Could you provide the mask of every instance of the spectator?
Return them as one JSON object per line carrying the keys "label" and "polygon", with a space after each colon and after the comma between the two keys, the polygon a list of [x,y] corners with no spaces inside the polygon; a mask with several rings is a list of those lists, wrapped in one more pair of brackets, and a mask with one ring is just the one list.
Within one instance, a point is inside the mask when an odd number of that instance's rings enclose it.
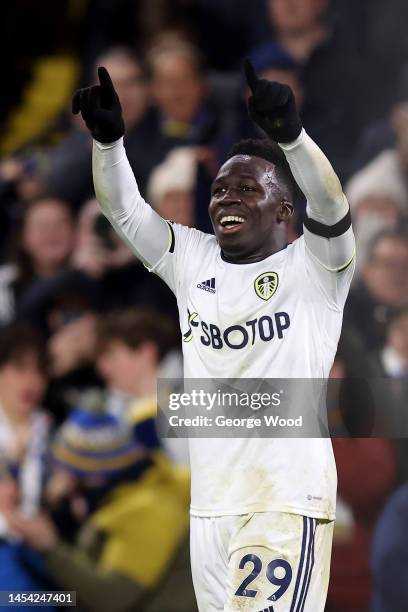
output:
{"label": "spectator", "polygon": [[406,574],[408,566],[408,556],[406,543],[408,535],[408,485],[404,483],[392,496],[388,501],[377,525],[373,541],[371,564],[374,577],[373,596],[371,612],[405,612],[408,604],[408,584],[406,578]]}
{"label": "spectator", "polygon": [[[97,202],[93,199],[84,206],[79,216],[77,227],[77,243],[68,268],[60,274],[54,277],[42,279],[26,290],[19,301],[17,315],[42,328],[47,335],[54,334],[63,316],[65,322],[77,317],[87,311],[105,311],[121,306],[143,305],[173,314],[175,310],[175,300],[169,290],[165,287],[137,261],[131,251],[119,240],[109,223],[101,214]],[[56,318],[54,310],[59,314]]]}
{"label": "spectator", "polygon": [[[397,102],[393,101],[391,112],[387,111],[387,116],[368,125],[362,133],[357,145],[352,166],[358,171],[363,168],[386,151],[388,152],[388,157],[392,158],[394,165],[399,166],[395,153],[397,139],[396,134],[402,119],[406,116],[406,110],[407,104],[406,102],[407,94],[405,90],[403,96],[397,95]],[[393,152],[392,156],[389,151]],[[407,88],[405,84],[404,90]]]}
{"label": "spectator", "polygon": [[364,346],[369,349],[381,348],[385,341],[387,324],[391,315],[394,311],[408,302],[408,276],[406,272],[408,268],[408,240],[405,232],[398,230],[386,230],[374,238],[367,253],[367,258],[360,279],[355,287],[351,291],[345,311],[345,327],[359,337]]}
{"label": "spectator", "polygon": [[227,96],[220,96],[215,87],[211,87],[202,56],[197,48],[185,40],[169,39],[165,37],[163,41],[152,46],[148,55],[152,73],[152,95],[159,112],[159,124],[160,136],[157,147],[156,163],[161,162],[169,151],[178,146],[200,146],[202,157],[198,159],[195,198],[195,215],[196,227],[204,232],[213,233],[207,210],[211,184],[221,163],[229,150],[233,139],[233,113],[231,113],[231,102]]}
{"label": "spectator", "polygon": [[177,329],[172,321],[143,310],[116,311],[107,315],[100,320],[97,333],[98,343],[96,350],[98,368],[111,389],[118,390],[132,398],[155,398],[156,392],[158,369],[160,362],[169,351],[175,348],[178,338]]}
{"label": "spectator", "polygon": [[[407,86],[405,83],[402,99],[397,102],[393,107],[389,117],[369,126],[362,136],[355,156],[354,165],[358,170],[364,167],[371,162],[378,164],[378,168],[384,172],[391,170],[393,179],[394,177],[399,182],[405,182],[408,169],[408,117]],[[407,198],[406,189],[404,185],[405,193],[405,198]],[[408,69],[405,79],[408,80]]]}
{"label": "spectator", "polygon": [[46,196],[42,196],[31,201],[25,208],[19,234],[16,239],[15,256],[15,263],[3,264],[0,268],[0,323],[5,324],[14,319],[18,303],[29,289],[39,280],[53,278],[66,269],[74,245],[75,229],[74,222],[69,207],[64,201]]}
{"label": "spectator", "polygon": [[194,195],[196,184],[197,169],[196,152],[192,147],[175,148],[169,153],[163,162],[156,167],[151,176],[148,187],[149,202],[162,217],[190,227],[195,227]]}
{"label": "spectator", "polygon": [[72,266],[86,277],[98,293],[97,301],[100,311],[107,311],[122,307],[127,308],[132,306],[150,308],[177,318],[177,310],[174,296],[160,281],[155,275],[149,273],[128,247],[121,241],[111,227],[109,223],[102,215],[97,200],[90,200],[83,208],[78,219],[78,241],[72,262]]}
{"label": "spectator", "polygon": [[326,20],[329,4],[328,0],[268,0],[269,18],[275,33],[275,39],[301,66],[301,77],[305,95],[305,100],[303,112],[309,121],[317,125],[319,118],[324,117],[331,130],[325,138],[325,151],[342,177],[350,173],[350,148],[356,140],[364,122],[364,115],[362,102],[363,94],[361,75],[364,69],[355,50],[336,28],[329,28]]}
{"label": "spectator", "polygon": [[[397,449],[392,441],[383,439],[355,438],[345,438],[345,429],[360,431],[362,436],[369,436],[370,405],[358,386],[361,379],[355,378],[350,369],[346,346],[341,342],[331,373],[330,392],[337,389],[337,400],[344,403],[337,407],[339,414],[328,413],[335,433],[332,440],[338,475],[337,503],[331,566],[331,575],[327,603],[327,612],[367,612],[370,603],[372,580],[369,562],[372,533],[375,523],[386,497],[395,485],[397,473]],[[339,393],[339,384],[349,394]]]}
{"label": "spectator", "polygon": [[408,301],[407,305],[396,310],[391,316],[386,332],[386,337],[384,346],[377,350],[372,357],[373,364],[377,367],[379,375],[377,381],[381,384],[377,386],[377,397],[381,394],[385,396],[386,402],[382,408],[382,413],[377,415],[377,423],[381,423],[381,429],[377,429],[378,434],[387,437],[401,438],[398,445],[400,470],[406,480],[408,461],[408,446],[405,439],[408,432],[408,419],[406,415],[406,406],[408,394]]}
{"label": "spectator", "polygon": [[[48,439],[51,422],[47,413],[40,407],[46,388],[47,378],[46,369],[45,344],[38,332],[27,325],[19,323],[3,329],[0,333],[0,462],[7,467],[9,475],[12,479],[9,483],[8,491],[12,493],[6,497],[13,499],[12,506],[18,505],[23,515],[28,515],[38,510],[40,505],[45,474],[45,460],[48,447]],[[8,539],[10,533],[2,515],[0,515],[0,529],[1,537]]]}
{"label": "spectator", "polygon": [[[0,552],[0,588],[5,591],[51,591],[54,585],[49,581],[42,559],[39,555],[24,544],[16,533],[9,528],[6,519],[7,515],[16,515],[19,511],[20,495],[18,483],[7,471],[0,474],[0,501],[1,523]],[[30,612],[52,612],[57,609],[52,606],[37,604],[31,606],[28,602],[25,607]]]}
{"label": "spectator", "polygon": [[208,93],[202,59],[195,47],[184,41],[167,43],[151,49],[149,57],[152,73],[152,92],[153,98],[161,113],[161,128],[164,135],[169,138],[185,140],[195,136],[193,132],[194,128],[199,129],[206,114],[203,115],[203,106]]}
{"label": "spectator", "polygon": [[83,514],[83,525],[74,544],[64,542],[48,514],[44,513],[28,519],[20,515],[9,515],[10,523],[28,545],[42,553],[51,577],[59,589],[76,590],[79,605],[84,612],[118,612],[137,609],[141,612],[165,611],[190,612],[196,609],[189,566],[188,543],[188,477],[167,463],[155,463],[146,447],[133,439],[129,429],[123,427],[114,417],[103,412],[75,409],[61,429],[53,447],[53,455],[60,469],[71,474],[68,494],[77,496],[76,511]]}
{"label": "spectator", "polygon": [[387,332],[386,343],[379,356],[384,374],[390,378],[403,379],[408,380],[408,306],[406,306],[396,311],[390,321]]}
{"label": "spectator", "polygon": [[60,423],[69,411],[72,400],[72,396],[79,392],[84,392],[89,389],[100,388],[102,383],[94,367],[94,353],[96,341],[96,326],[98,311],[98,292],[94,292],[94,288],[86,277],[82,277],[74,271],[47,288],[44,297],[39,297],[38,304],[32,309],[35,316],[37,307],[39,319],[46,318],[46,325],[49,332],[47,347],[50,363],[50,383],[47,395],[47,404],[54,415],[56,420]]}
{"label": "spectator", "polygon": [[[140,188],[143,194],[150,170],[156,162],[155,151],[157,124],[155,112],[151,109],[148,72],[142,59],[135,55],[130,49],[120,47],[110,49],[96,60],[94,72],[96,77],[96,67],[103,65],[108,69],[121,101],[123,115],[126,127],[126,134],[125,138],[127,154]],[[84,127],[81,119],[73,118],[72,128],[65,139],[49,154],[50,167],[47,173],[46,182],[49,191],[69,201],[77,208],[87,199],[93,196],[93,190],[91,166],[91,154],[92,142],[88,132]]]}
{"label": "spectator", "polygon": [[211,145],[216,147],[222,147],[222,141],[228,128],[228,113],[224,113],[223,103],[215,97],[210,89],[204,65],[204,61],[197,48],[187,42],[181,41],[165,42],[152,47],[149,53],[149,61],[152,73],[152,93],[153,99],[159,110],[160,118],[160,131],[162,139],[161,150],[162,155],[160,161],[169,150],[178,145],[192,144],[199,145]]}
{"label": "spectator", "polygon": [[404,218],[408,216],[408,192],[398,159],[394,152],[389,150],[382,153],[365,167],[354,175],[346,186],[346,192],[353,214],[353,224],[358,246],[358,271],[364,266],[367,256],[367,250],[371,241],[379,231],[387,228],[396,229]]}
{"label": "spectator", "polygon": [[271,22],[275,29],[275,35],[280,44],[290,52],[298,61],[303,62],[308,60],[315,49],[324,42],[327,36],[327,26],[323,20],[328,9],[328,4],[327,0],[289,0],[289,3],[282,0],[269,0],[268,4],[269,16]]}
{"label": "spectator", "polygon": [[[110,409],[133,426],[137,437],[142,426],[145,437],[149,438],[153,447],[159,446],[155,423],[157,408],[157,385],[161,363],[172,354],[173,359],[178,359],[174,353],[178,337],[177,329],[172,321],[158,317],[148,311],[128,310],[128,311],[112,313],[101,319],[98,327],[97,362],[99,373],[107,384],[110,395]],[[188,464],[186,445],[182,440],[170,440],[163,440],[165,448],[176,462]],[[144,419],[140,425],[141,415]],[[180,370],[176,376],[181,376]]]}

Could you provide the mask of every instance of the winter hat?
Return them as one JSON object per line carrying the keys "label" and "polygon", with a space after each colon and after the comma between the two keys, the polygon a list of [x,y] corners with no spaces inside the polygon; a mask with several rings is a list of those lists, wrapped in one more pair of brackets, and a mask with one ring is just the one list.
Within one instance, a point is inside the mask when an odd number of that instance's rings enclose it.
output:
{"label": "winter hat", "polygon": [[137,442],[132,435],[132,430],[114,416],[102,410],[97,411],[81,408],[75,408],[58,431],[51,450],[54,461],[61,466],[78,476],[115,476],[137,464],[149,458],[148,449],[142,444]]}
{"label": "winter hat", "polygon": [[170,192],[175,191],[185,191],[190,192],[194,190],[196,181],[197,165],[194,153],[194,149],[190,147],[178,147],[169,153],[163,162],[156,167],[152,173],[148,186],[148,192],[149,200],[154,208],[159,208],[163,197]]}
{"label": "winter hat", "polygon": [[399,163],[396,152],[392,150],[385,150],[352,177],[345,187],[345,191],[351,208],[356,208],[360,201],[369,197],[382,197],[389,198],[395,201],[402,211],[407,211],[408,195],[403,176]]}

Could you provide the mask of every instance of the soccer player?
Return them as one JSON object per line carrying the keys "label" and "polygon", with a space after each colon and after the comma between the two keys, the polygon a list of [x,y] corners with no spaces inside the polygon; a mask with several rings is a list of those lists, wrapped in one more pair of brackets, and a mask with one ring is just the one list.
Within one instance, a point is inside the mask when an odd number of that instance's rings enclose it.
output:
{"label": "soccer player", "polygon": [[[80,112],[93,136],[93,171],[96,194],[104,214],[146,267],[160,276],[177,295],[182,333],[185,378],[327,378],[334,358],[341,327],[343,309],[353,272],[355,249],[348,204],[329,161],[303,129],[290,87],[258,78],[251,64],[246,62],[246,76],[252,94],[248,101],[249,114],[270,139],[238,143],[214,180],[209,208],[215,236],[165,221],[141,197],[125,153],[120,102],[105,68],[99,68],[99,85],[77,91],[73,100],[73,113]],[[193,579],[200,612],[226,611],[323,612],[328,585],[333,523],[335,516],[336,472],[330,439],[323,437],[295,439],[190,439],[190,453],[192,476],[191,521],[191,558]],[[308,200],[303,236],[282,249],[282,234],[294,208],[293,176]]]}

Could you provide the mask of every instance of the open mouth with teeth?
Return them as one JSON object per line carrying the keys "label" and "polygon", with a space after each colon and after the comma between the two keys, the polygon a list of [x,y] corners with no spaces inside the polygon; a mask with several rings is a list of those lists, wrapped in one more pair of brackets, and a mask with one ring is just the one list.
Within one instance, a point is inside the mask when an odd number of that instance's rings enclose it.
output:
{"label": "open mouth with teeth", "polygon": [[237,215],[224,215],[218,220],[219,224],[223,229],[225,231],[231,231],[236,230],[244,224],[246,220],[244,217]]}

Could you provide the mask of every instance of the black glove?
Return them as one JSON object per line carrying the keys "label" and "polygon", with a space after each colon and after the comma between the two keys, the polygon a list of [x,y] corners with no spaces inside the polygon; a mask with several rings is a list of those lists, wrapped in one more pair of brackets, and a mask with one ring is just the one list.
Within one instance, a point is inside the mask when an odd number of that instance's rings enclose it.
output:
{"label": "black glove", "polygon": [[99,85],[81,89],[76,91],[73,97],[72,104],[72,112],[75,114],[81,113],[84,120],[94,139],[103,143],[110,143],[116,141],[125,134],[125,128],[119,98],[114,88],[108,71],[103,67],[98,68]]}
{"label": "black glove", "polygon": [[273,141],[281,143],[286,143],[294,141],[299,135],[302,129],[302,124],[296,108],[295,99],[292,91],[289,86],[276,82],[259,79],[253,66],[250,61],[246,59],[244,65],[247,82],[252,94],[248,101],[248,111],[251,118],[258,126],[262,128]]}

